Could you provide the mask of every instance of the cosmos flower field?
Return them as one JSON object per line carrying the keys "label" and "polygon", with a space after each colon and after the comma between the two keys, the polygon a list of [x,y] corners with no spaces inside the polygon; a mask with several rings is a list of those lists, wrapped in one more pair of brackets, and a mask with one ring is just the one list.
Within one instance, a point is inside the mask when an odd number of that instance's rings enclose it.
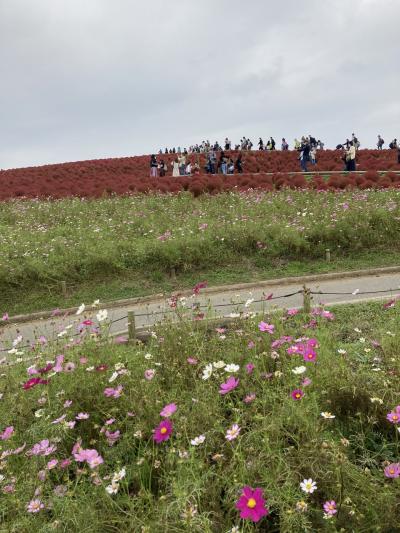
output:
{"label": "cosmos flower field", "polygon": [[399,189],[379,191],[305,191],[301,190],[228,192],[217,195],[203,195],[197,198],[188,193],[139,195],[92,200],[75,198],[56,200],[16,200],[0,203],[0,288],[3,304],[0,312],[9,311],[8,305],[23,298],[32,289],[42,290],[44,294],[60,294],[60,281],[65,280],[70,284],[100,283],[108,279],[122,279],[132,273],[142,280],[142,285],[149,279],[166,279],[173,268],[177,275],[190,274],[196,277],[196,272],[215,269],[223,270],[231,265],[248,265],[249,272],[258,266],[271,265],[271,269],[280,262],[310,262],[324,259],[326,247],[330,249],[333,258],[357,258],[359,253],[398,251],[400,226]]}
{"label": "cosmos flower field", "polygon": [[300,532],[307,531],[394,531],[399,521],[400,478],[399,305],[397,300],[327,309],[315,308],[308,315],[292,309],[258,316],[237,319],[227,326],[207,327],[205,321],[193,321],[183,299],[177,309],[183,319],[178,323],[165,323],[154,330],[147,343],[129,344],[107,338],[107,313],[101,309],[94,318],[81,312],[80,339],[61,338],[57,346],[47,346],[43,337],[33,350],[21,349],[21,341],[16,339],[13,350],[1,360],[0,403],[0,530],[15,533],[33,531],[142,532],[165,531],[211,532],[266,531]]}

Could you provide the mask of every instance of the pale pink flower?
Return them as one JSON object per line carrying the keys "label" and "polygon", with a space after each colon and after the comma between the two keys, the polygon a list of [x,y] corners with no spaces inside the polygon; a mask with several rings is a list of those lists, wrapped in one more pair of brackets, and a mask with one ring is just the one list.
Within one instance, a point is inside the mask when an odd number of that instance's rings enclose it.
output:
{"label": "pale pink flower", "polygon": [[113,388],[106,388],[104,391],[104,395],[107,397],[118,398],[122,395],[123,387],[122,385],[118,385],[115,389]]}
{"label": "pale pink flower", "polygon": [[267,324],[266,322],[262,321],[261,321],[258,326],[259,330],[262,332],[267,332],[271,334],[273,334],[275,330],[275,326],[271,324]]}
{"label": "pale pink flower", "polygon": [[153,369],[148,369],[144,372],[144,376],[146,380],[150,381],[154,378],[156,371]]}
{"label": "pale pink flower", "polygon": [[8,426],[10,427],[6,427],[4,431],[1,433],[0,434],[0,439],[2,440],[6,440],[10,439],[14,432],[14,427],[12,426]]}
{"label": "pale pink flower", "polygon": [[31,500],[27,506],[27,511],[31,513],[36,513],[43,509],[44,509],[44,504],[38,499],[33,499],[35,500]]}
{"label": "pale pink flower", "polygon": [[89,418],[91,416],[87,413],[82,413],[83,412],[79,413],[76,417],[75,416],[76,420],[85,420]]}
{"label": "pale pink flower", "polygon": [[160,416],[166,418],[170,417],[171,415],[175,413],[177,409],[177,405],[174,403],[170,403],[172,404],[167,404],[162,410],[160,413]]}

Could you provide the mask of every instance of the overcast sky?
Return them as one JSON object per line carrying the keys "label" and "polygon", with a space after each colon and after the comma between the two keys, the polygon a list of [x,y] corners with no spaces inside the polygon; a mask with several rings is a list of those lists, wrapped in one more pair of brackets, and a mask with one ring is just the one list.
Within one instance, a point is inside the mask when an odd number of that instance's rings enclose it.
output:
{"label": "overcast sky", "polygon": [[253,139],[272,136],[279,141],[284,135],[292,146],[294,137],[311,133],[333,147],[355,132],[364,146],[375,146],[377,133],[381,133],[387,144],[395,137],[400,137],[400,0],[247,0],[0,0],[0,168],[7,168],[77,160],[142,154],[157,151],[160,147],[185,146],[207,139],[222,142],[226,135],[236,142],[244,135]]}

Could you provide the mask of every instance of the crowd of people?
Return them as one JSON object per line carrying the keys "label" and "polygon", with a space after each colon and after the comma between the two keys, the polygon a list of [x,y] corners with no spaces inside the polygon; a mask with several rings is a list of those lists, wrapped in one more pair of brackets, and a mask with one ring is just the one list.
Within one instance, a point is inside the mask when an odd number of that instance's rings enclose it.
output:
{"label": "crowd of people", "polygon": [[[150,161],[150,177],[165,176],[169,169],[167,164],[162,157],[163,154],[175,154],[175,158],[171,163],[172,177],[200,174],[199,156],[193,163],[193,156],[197,154],[206,154],[205,172],[209,174],[231,174],[243,172],[242,151],[251,151],[254,145],[248,137],[242,137],[239,144],[235,144],[232,149],[232,141],[226,138],[222,146],[217,141],[213,144],[208,140],[191,146],[182,150],[181,147],[163,150],[159,150],[160,159],[157,159],[156,155],[152,155]],[[308,164],[315,165],[318,159],[318,151],[324,150],[325,144],[320,140],[311,135],[303,137],[299,140],[294,138],[293,150],[297,151],[301,171],[308,172]],[[337,145],[335,150],[342,151],[341,157],[344,163],[344,170],[350,172],[356,170],[357,152],[361,145],[359,140],[353,132],[350,140],[348,137],[345,142]],[[259,151],[276,151],[276,142],[272,136],[266,142],[260,137],[257,145]],[[389,144],[389,149],[397,150],[399,165],[400,163],[400,143],[394,138]],[[289,144],[283,137],[279,148],[283,151],[289,150]],[[377,149],[382,150],[385,142],[381,135],[378,135],[377,144]],[[238,154],[234,160],[231,155],[226,153],[234,149]]]}

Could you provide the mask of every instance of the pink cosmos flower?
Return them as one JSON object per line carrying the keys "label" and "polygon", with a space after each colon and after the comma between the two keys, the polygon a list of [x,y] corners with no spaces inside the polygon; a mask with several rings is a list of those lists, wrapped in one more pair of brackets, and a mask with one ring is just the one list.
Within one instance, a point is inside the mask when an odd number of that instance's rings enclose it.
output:
{"label": "pink cosmos flower", "polygon": [[76,461],[79,462],[86,462],[92,470],[104,462],[103,458],[99,454],[96,449],[81,449],[78,452],[73,454]]}
{"label": "pink cosmos flower", "polygon": [[154,429],[153,439],[156,443],[160,443],[169,439],[172,433],[172,431],[173,427],[171,422],[167,419],[161,422],[158,427]]}
{"label": "pink cosmos flower", "polygon": [[155,374],[155,370],[153,369],[148,369],[144,371],[144,376],[146,380],[150,381],[154,378]]}
{"label": "pink cosmos flower", "polygon": [[310,378],[307,377],[303,379],[302,383],[301,383],[303,387],[305,387],[311,385],[312,381]]}
{"label": "pink cosmos flower", "polygon": [[398,478],[400,475],[400,463],[395,463],[388,465],[384,470],[384,475],[389,478]]}
{"label": "pink cosmos flower", "polygon": [[53,469],[57,466],[58,462],[58,460],[57,459],[53,459],[47,463],[47,469],[49,470]]}
{"label": "pink cosmos flower", "polygon": [[62,355],[58,355],[55,360],[55,364],[53,368],[54,372],[59,373],[60,371],[61,373],[63,369],[64,355],[60,354]]}
{"label": "pink cosmos flower", "polygon": [[224,395],[230,392],[235,389],[238,385],[239,383],[239,379],[235,379],[235,377],[234,376],[230,376],[227,380],[226,382],[221,384],[220,387],[219,394]]}
{"label": "pink cosmos flower", "polygon": [[275,330],[275,326],[271,324],[267,324],[266,322],[262,321],[258,324],[258,327],[261,332],[267,332],[271,334],[273,334]]}
{"label": "pink cosmos flower", "polygon": [[255,393],[251,393],[247,395],[246,396],[243,401],[245,402],[243,403],[250,403],[254,401],[256,397],[256,395]]}
{"label": "pink cosmos flower", "polygon": [[4,321],[4,322],[9,320],[9,316],[7,312],[5,313],[4,313],[2,317],[2,321]]}
{"label": "pink cosmos flower", "polygon": [[195,358],[193,358],[189,357],[188,359],[187,357],[187,362],[192,365],[196,365],[198,362],[199,361]]}
{"label": "pink cosmos flower", "polygon": [[287,310],[287,315],[290,316],[294,316],[298,314],[299,312],[299,310],[295,308],[292,308]]}
{"label": "pink cosmos flower", "polygon": [[80,360],[80,364],[84,365],[87,364],[88,360],[88,358],[86,357],[80,357],[79,362]]}
{"label": "pink cosmos flower", "polygon": [[162,410],[160,413],[160,416],[166,418],[170,417],[171,415],[175,413],[177,409],[177,405],[174,403],[170,403],[172,404],[167,404]]}
{"label": "pink cosmos flower", "polygon": [[66,417],[66,414],[63,415],[57,419],[56,419],[50,423],[54,424],[58,424],[62,422]]}
{"label": "pink cosmos flower", "polygon": [[68,408],[72,405],[72,401],[70,400],[66,400],[63,405],[65,407],[63,408]]}
{"label": "pink cosmos flower", "polygon": [[250,486],[245,486],[242,490],[242,495],[236,503],[236,509],[241,510],[240,517],[243,519],[248,519],[254,522],[258,522],[264,516],[268,515],[269,511],[265,505],[265,501],[263,497],[263,492],[261,488],[257,488],[253,490]]}
{"label": "pink cosmos flower", "polygon": [[234,440],[239,436],[241,429],[239,425],[237,424],[233,424],[227,431],[225,437],[228,441],[230,441]]}
{"label": "pink cosmos flower", "polygon": [[107,388],[104,390],[104,394],[106,397],[119,398],[122,394],[123,387],[122,385],[118,385],[115,389],[113,388]]}
{"label": "pink cosmos flower", "polygon": [[249,374],[251,374],[253,371],[255,367],[256,366],[252,363],[248,363],[246,366],[246,372]]}
{"label": "pink cosmos flower", "polygon": [[256,346],[255,345],[254,341],[249,341],[248,346],[247,344],[248,349],[252,349]]}
{"label": "pink cosmos flower", "polygon": [[64,371],[68,373],[70,373],[74,371],[75,369],[75,364],[73,362],[69,362],[64,365]]}
{"label": "pink cosmos flower", "polygon": [[1,433],[0,434],[0,439],[3,440],[8,440],[12,436],[14,432],[14,427],[12,426],[8,426],[10,427],[6,427],[4,431]]}
{"label": "pink cosmos flower", "polygon": [[27,511],[30,513],[36,513],[43,509],[44,509],[44,504],[38,499],[33,499],[35,500],[31,500],[27,506]]}
{"label": "pink cosmos flower", "polygon": [[2,490],[3,493],[6,494],[14,493],[15,491],[15,485],[13,484],[7,484],[9,485],[5,485]]}
{"label": "pink cosmos flower", "polygon": [[87,413],[82,413],[83,412],[79,413],[76,417],[76,420],[85,420],[89,418],[91,416]]}
{"label": "pink cosmos flower", "polygon": [[32,449],[27,452],[26,451],[27,455],[47,456],[53,453],[58,449],[55,445],[50,445],[50,444],[48,439],[44,439],[38,443],[33,446]]}
{"label": "pink cosmos flower", "polygon": [[108,444],[110,447],[114,445],[119,439],[121,435],[120,432],[120,430],[116,430],[115,432],[111,432],[107,430],[106,429],[105,435],[107,439]]}
{"label": "pink cosmos flower", "polygon": [[112,419],[109,419],[105,421],[105,425],[111,425],[115,422],[115,418],[110,418]]}
{"label": "pink cosmos flower", "polygon": [[66,469],[67,467],[71,465],[72,461],[69,459],[65,459],[60,462],[60,466],[62,469]]}
{"label": "pink cosmos flower", "polygon": [[99,365],[94,369],[98,372],[103,372],[108,370],[108,366],[105,364],[101,364]]}
{"label": "pink cosmos flower", "polygon": [[336,514],[337,512],[336,506],[336,502],[333,500],[329,501],[327,501],[323,504],[323,508],[325,512],[327,515],[332,516]]}
{"label": "pink cosmos flower", "polygon": [[296,389],[292,391],[291,395],[292,399],[296,400],[297,401],[303,398],[304,394],[304,392],[300,389]]}

